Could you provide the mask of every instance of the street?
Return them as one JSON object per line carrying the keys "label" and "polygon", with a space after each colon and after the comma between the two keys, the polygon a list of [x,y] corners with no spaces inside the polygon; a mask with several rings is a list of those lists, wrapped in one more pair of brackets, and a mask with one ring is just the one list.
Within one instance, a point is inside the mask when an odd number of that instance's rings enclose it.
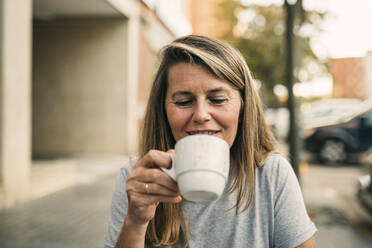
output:
{"label": "street", "polygon": [[[105,169],[109,163],[103,164],[99,162],[94,170],[94,180],[84,180],[84,183],[70,187],[52,194],[0,211],[0,248],[50,248],[85,247],[102,247],[103,237],[105,233],[111,199],[116,176],[113,171],[117,172],[119,168],[114,166],[109,169]],[[365,172],[363,166],[357,165],[329,166],[303,163],[300,168],[302,189],[309,214],[318,229],[316,237],[318,247],[327,248],[345,248],[356,247],[360,248],[369,247],[372,241],[372,218],[361,207],[355,197],[357,178]],[[101,178],[97,177],[97,171],[105,171],[111,171],[111,176],[106,173]],[[79,171],[86,171],[87,164],[79,162]],[[102,164],[102,170],[96,168]]]}
{"label": "street", "polygon": [[369,247],[372,240],[372,219],[362,207],[357,200],[356,196],[357,188],[357,178],[365,173],[364,167],[360,165],[354,164],[331,166],[304,163],[301,167],[301,179],[303,192],[305,200],[310,216],[317,226],[318,230],[316,237],[318,246],[330,248],[337,247]]}

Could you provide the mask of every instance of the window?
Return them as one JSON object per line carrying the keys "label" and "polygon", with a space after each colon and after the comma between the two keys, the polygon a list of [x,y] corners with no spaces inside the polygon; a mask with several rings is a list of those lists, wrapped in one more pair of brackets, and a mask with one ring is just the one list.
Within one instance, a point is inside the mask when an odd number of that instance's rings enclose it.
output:
{"label": "window", "polygon": [[370,127],[372,126],[372,112],[367,113],[364,117],[364,125]]}

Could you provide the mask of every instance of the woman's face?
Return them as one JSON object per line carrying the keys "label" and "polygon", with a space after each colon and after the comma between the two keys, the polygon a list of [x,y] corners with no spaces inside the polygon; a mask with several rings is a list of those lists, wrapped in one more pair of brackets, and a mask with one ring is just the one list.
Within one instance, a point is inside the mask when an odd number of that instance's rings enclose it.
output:
{"label": "woman's face", "polygon": [[238,125],[241,102],[239,91],[231,87],[229,84],[215,76],[202,65],[183,63],[179,63],[170,67],[168,71],[168,88],[165,103],[167,118],[174,137],[176,141],[186,136],[196,134],[205,134],[217,136],[225,140],[228,144],[230,148],[235,140]]}

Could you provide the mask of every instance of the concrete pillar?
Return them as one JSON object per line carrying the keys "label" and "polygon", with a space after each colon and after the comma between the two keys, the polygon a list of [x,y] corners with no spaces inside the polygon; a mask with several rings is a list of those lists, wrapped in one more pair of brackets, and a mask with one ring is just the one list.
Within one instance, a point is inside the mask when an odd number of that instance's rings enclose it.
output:
{"label": "concrete pillar", "polygon": [[128,23],[128,40],[126,61],[127,67],[127,77],[126,102],[125,106],[127,107],[126,112],[128,124],[127,136],[127,150],[129,154],[134,154],[137,150],[138,142],[138,96],[137,92],[138,88],[138,57],[139,29],[138,31],[139,26],[138,22],[139,18],[132,18]]}
{"label": "concrete pillar", "polygon": [[30,124],[31,108],[30,104],[31,74],[31,53],[32,7],[32,0],[2,0],[0,3],[0,101],[0,153],[1,185],[3,192],[4,202],[5,206],[9,206],[17,201],[27,197],[31,161],[30,154]]}
{"label": "concrete pillar", "polygon": [[127,122],[126,131],[126,150],[128,154],[134,154],[137,152],[138,140],[138,111],[139,111],[137,94],[138,86],[138,70],[139,28],[140,11],[136,2],[131,0],[130,1],[116,0],[107,0],[108,2],[128,18],[127,41],[124,55],[126,59],[126,65],[125,69],[126,73],[126,77],[125,106],[125,114]]}

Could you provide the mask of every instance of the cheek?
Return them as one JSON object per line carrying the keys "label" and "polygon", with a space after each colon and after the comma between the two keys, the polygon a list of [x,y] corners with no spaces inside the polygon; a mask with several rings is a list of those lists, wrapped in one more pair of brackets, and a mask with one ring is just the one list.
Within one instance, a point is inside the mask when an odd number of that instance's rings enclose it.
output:
{"label": "cheek", "polygon": [[222,126],[226,129],[227,133],[226,134],[230,137],[231,135],[234,139],[235,135],[235,133],[237,129],[239,121],[239,117],[238,113],[235,115],[230,115],[226,114],[222,116],[220,116],[219,121]]}
{"label": "cheek", "polygon": [[182,132],[187,122],[187,112],[186,114],[184,110],[177,109],[173,107],[167,107],[166,110],[168,121],[169,124],[172,131],[172,133],[176,141],[180,138],[182,137]]}
{"label": "cheek", "polygon": [[232,128],[236,127],[239,121],[240,113],[240,104],[232,104],[219,113],[219,119],[223,122],[226,127]]}
{"label": "cheek", "polygon": [[230,147],[231,147],[236,137],[238,125],[239,123],[240,109],[240,105],[230,105],[228,108],[221,112],[215,118],[219,120],[218,121],[223,127],[225,129],[224,138],[226,140]]}

